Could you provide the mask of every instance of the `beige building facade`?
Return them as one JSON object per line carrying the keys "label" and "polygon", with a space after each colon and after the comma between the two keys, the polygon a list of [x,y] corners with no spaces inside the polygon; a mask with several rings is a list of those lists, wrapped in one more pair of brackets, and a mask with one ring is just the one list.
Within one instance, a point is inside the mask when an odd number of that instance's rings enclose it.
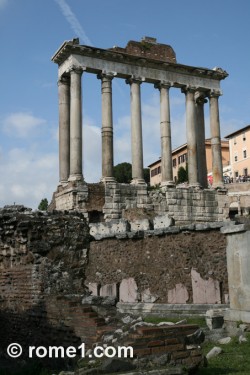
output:
{"label": "beige building facade", "polygon": [[[177,148],[172,151],[172,161],[173,179],[176,184],[178,177],[178,171],[180,167],[186,167],[188,160],[187,147],[187,143]],[[148,166],[150,170],[150,185],[153,186],[161,184],[162,180],[161,167],[161,158]],[[223,168],[223,173],[227,175],[230,168],[229,140],[222,140],[221,143],[222,162]],[[212,172],[212,154],[211,139],[206,139],[205,142],[206,166],[206,173],[209,180],[211,180]],[[250,140],[250,133],[249,138]]]}
{"label": "beige building facade", "polygon": [[244,179],[250,176],[250,125],[247,126],[236,131],[224,137],[229,140],[230,157],[231,171],[231,176],[234,182],[238,182],[242,178]]}

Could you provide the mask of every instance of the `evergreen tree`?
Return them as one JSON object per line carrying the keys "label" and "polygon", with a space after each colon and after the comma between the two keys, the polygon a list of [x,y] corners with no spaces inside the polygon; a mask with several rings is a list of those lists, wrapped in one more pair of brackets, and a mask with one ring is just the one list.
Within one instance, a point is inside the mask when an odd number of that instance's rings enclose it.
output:
{"label": "evergreen tree", "polygon": [[[115,165],[114,168],[114,177],[118,183],[130,183],[132,179],[132,165],[129,163],[125,162]],[[144,168],[143,170],[144,178],[145,182],[148,183],[150,182],[150,173],[148,168]]]}
{"label": "evergreen tree", "polygon": [[180,167],[179,167],[177,175],[177,183],[183,183],[188,181],[188,176],[187,167],[186,165],[186,169],[182,166]]}
{"label": "evergreen tree", "polygon": [[43,198],[38,206],[38,209],[42,211],[46,211],[48,208],[48,202],[47,198]]}

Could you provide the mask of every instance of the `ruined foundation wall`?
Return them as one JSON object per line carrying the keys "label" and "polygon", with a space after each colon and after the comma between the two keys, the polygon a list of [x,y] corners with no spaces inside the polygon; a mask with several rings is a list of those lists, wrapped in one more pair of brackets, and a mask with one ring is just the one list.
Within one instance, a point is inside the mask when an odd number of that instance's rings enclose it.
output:
{"label": "ruined foundation wall", "polygon": [[116,295],[121,302],[140,302],[173,303],[228,303],[228,288],[226,258],[226,244],[225,237],[217,230],[187,230],[184,226],[182,232],[142,238],[122,239],[107,239],[91,242],[89,254],[89,262],[86,271],[86,282],[92,289],[94,293]]}
{"label": "ruined foundation wall", "polygon": [[[89,319],[89,310],[85,311],[80,302],[81,298],[76,299],[75,295],[83,295],[87,292],[84,284],[89,242],[88,227],[83,215],[75,213],[70,214],[33,212],[21,206],[11,206],[0,210],[0,317],[1,321],[0,336],[0,348],[6,348],[12,342],[19,342],[25,348],[29,345],[72,345],[82,340],[88,344],[88,336],[94,340],[99,322],[95,320],[97,316],[92,314],[93,319]],[[82,317],[81,321],[77,320],[80,313]]]}
{"label": "ruined foundation wall", "polygon": [[228,219],[229,215],[229,201],[225,190],[220,190],[206,189],[204,190],[184,187],[157,189],[149,191],[146,185],[136,185],[116,183],[109,183],[105,185],[101,183],[97,184],[90,184],[75,182],[70,182],[64,186],[58,186],[57,192],[54,193],[54,207],[59,210],[80,210],[91,223],[91,211],[97,211],[102,213],[103,220],[107,221],[125,218],[127,210],[147,210],[150,216],[166,213],[173,217],[175,221],[186,222],[207,222],[222,221]]}
{"label": "ruined foundation wall", "polygon": [[[86,295],[86,286],[89,282],[99,284],[101,295],[108,295],[113,284],[118,283],[120,288],[118,296],[129,302],[130,294],[129,286],[138,285],[138,296],[145,298],[153,302],[152,296],[159,302],[175,302],[184,296],[186,303],[196,302],[194,298],[194,288],[198,291],[202,287],[202,296],[207,298],[206,291],[216,290],[218,283],[222,283],[222,300],[227,292],[224,237],[216,230],[201,232],[185,229],[180,233],[140,238],[133,237],[125,240],[111,239],[95,241],[89,237],[89,229],[83,215],[79,213],[49,213],[33,212],[21,206],[12,206],[0,210],[0,315],[1,322],[0,333],[0,352],[5,353],[8,345],[12,342],[18,342],[23,346],[24,352],[23,358],[27,357],[27,347],[31,345],[36,346],[77,346],[84,341],[87,349],[98,341],[105,331],[111,329],[91,306],[82,305],[82,296]],[[177,346],[171,347],[173,363],[194,364],[202,359],[200,352],[192,354],[185,346],[178,344],[178,336],[187,334],[189,327],[176,327],[173,338]],[[147,341],[143,340],[143,345],[136,355],[148,354]],[[170,350],[164,347],[158,350]],[[164,329],[164,337],[168,334]],[[136,340],[133,333],[131,339]],[[199,279],[199,273],[204,280]],[[146,340],[150,339],[147,333]]]}

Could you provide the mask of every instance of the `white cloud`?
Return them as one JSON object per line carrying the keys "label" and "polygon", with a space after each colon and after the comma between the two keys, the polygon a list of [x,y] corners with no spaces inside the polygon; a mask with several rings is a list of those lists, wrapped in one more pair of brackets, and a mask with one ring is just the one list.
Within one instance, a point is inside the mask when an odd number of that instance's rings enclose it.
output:
{"label": "white cloud", "polygon": [[41,154],[35,150],[19,148],[14,148],[10,150],[0,158],[0,173],[1,177],[0,192],[0,206],[16,203],[17,204],[23,204],[29,207],[36,209],[41,199],[46,197],[49,201],[51,200],[53,191],[55,191],[58,184],[58,155],[55,153]]}
{"label": "white cloud", "polygon": [[62,12],[66,19],[69,23],[72,29],[76,34],[82,41],[84,44],[89,45],[91,46],[92,44],[74,13],[72,11],[70,7],[65,0],[55,0],[55,1],[59,6]]}
{"label": "white cloud", "polygon": [[42,125],[46,124],[46,121],[44,119],[38,118],[34,116],[30,113],[20,112],[16,112],[18,113],[13,113],[4,118],[3,123],[3,128],[5,133],[12,136],[23,138],[30,137],[32,132],[32,135],[35,130],[36,130]]}

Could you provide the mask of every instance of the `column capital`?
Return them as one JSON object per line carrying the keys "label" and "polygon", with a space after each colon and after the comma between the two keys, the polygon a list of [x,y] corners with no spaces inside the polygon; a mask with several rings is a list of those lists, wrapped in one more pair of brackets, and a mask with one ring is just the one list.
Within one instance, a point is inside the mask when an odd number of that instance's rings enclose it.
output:
{"label": "column capital", "polygon": [[206,103],[209,101],[206,99],[206,95],[207,96],[205,92],[201,91],[196,91],[195,94],[195,100],[196,104],[200,104],[201,105]]}
{"label": "column capital", "polygon": [[209,98],[218,97],[222,95],[222,91],[220,90],[216,90],[214,89],[210,91],[208,95]]}
{"label": "column capital", "polygon": [[69,76],[61,75],[63,76],[59,77],[58,82],[57,81],[58,86],[62,85],[66,85],[70,86],[70,78]]}
{"label": "column capital", "polygon": [[97,74],[97,79],[101,79],[105,78],[111,80],[117,75],[117,72],[111,72],[103,70],[102,72]]}
{"label": "column capital", "polygon": [[83,72],[84,71],[86,70],[86,67],[77,66],[75,65],[71,65],[67,70],[67,72],[71,74],[72,73],[76,73],[81,75]]}
{"label": "column capital", "polygon": [[126,79],[126,83],[131,85],[132,83],[136,83],[140,84],[145,81],[145,77],[141,77],[133,75],[131,77]]}
{"label": "column capital", "polygon": [[183,86],[181,89],[181,92],[186,94],[189,93],[195,93],[197,91],[197,87],[196,86],[186,85],[187,86]]}
{"label": "column capital", "polygon": [[173,82],[163,80],[161,81],[160,81],[154,84],[154,88],[161,90],[159,89],[164,88],[168,89],[173,86]]}

